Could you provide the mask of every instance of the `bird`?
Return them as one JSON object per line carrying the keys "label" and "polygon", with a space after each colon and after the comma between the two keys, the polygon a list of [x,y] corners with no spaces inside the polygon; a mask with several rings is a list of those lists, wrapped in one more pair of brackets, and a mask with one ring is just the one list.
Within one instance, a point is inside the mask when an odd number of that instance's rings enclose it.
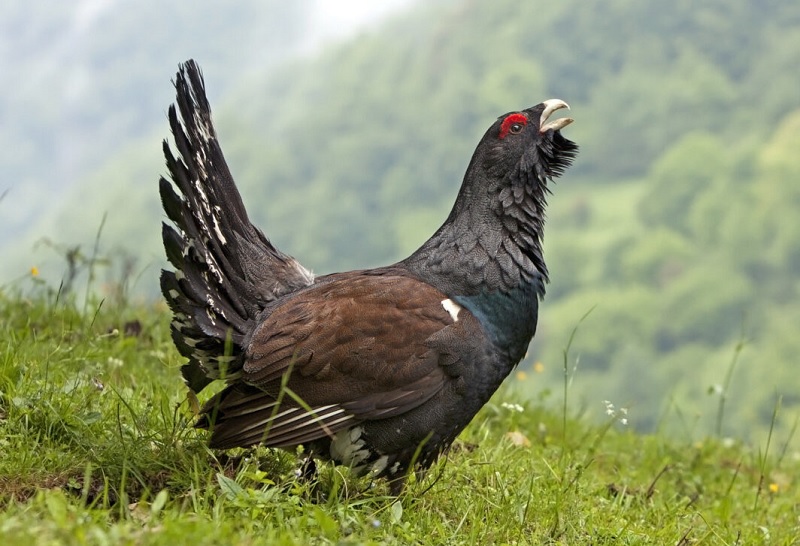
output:
{"label": "bird", "polygon": [[161,272],[160,287],[172,314],[171,335],[178,352],[188,360],[180,370],[190,392],[197,393],[216,380],[225,386],[201,407],[195,426],[210,431],[209,447],[219,450],[256,446],[303,450],[313,458],[348,466],[357,474],[386,479],[391,494],[401,494],[411,472],[421,476],[443,454],[523,358],[536,330],[539,305],[549,280],[541,246],[549,184],[564,173],[577,155],[578,146],[560,133],[574,119],[550,117],[569,105],[555,98],[498,117],[481,138],[471,158],[449,216],[418,250],[392,265],[317,276],[277,247],[252,223],[224,157],[211,116],[203,75],[196,60],[180,63],[175,80],[176,100],[167,113],[176,152],[165,138],[163,148],[168,175],[159,179],[160,198],[168,221],[162,222],[162,238],[168,264]]}

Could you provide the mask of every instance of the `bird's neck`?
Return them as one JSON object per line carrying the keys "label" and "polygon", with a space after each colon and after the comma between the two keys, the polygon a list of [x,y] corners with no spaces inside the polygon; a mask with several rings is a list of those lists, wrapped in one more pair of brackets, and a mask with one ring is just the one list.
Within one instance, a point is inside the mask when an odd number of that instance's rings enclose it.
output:
{"label": "bird's neck", "polygon": [[515,347],[514,354],[524,349],[535,331],[538,300],[544,295],[547,279],[547,269],[543,259],[541,241],[543,231],[545,202],[543,184],[530,182],[523,177],[517,176],[500,184],[465,184],[447,220],[422,247],[401,263],[420,278],[439,289],[475,314],[499,344]]}
{"label": "bird's neck", "polygon": [[525,172],[512,173],[500,181],[478,175],[470,177],[469,170],[449,217],[432,237],[401,264],[452,296],[468,296],[499,291],[533,290],[539,298],[544,295],[544,286],[548,279],[542,249],[546,201],[545,196],[545,180],[530,180]]}

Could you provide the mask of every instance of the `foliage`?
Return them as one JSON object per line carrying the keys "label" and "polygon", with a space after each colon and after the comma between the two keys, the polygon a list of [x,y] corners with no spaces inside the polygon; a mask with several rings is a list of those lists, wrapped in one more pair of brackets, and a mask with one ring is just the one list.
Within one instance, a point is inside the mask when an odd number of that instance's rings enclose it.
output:
{"label": "foliage", "polygon": [[[297,477],[298,460],[294,454],[260,448],[226,454],[208,451],[203,433],[190,427],[194,415],[178,373],[181,361],[168,336],[168,314],[163,307],[120,306],[94,301],[85,314],[68,298],[38,282],[33,287],[0,292],[0,440],[0,531],[6,544],[349,544],[795,544],[799,539],[797,500],[798,452],[786,449],[786,437],[778,433],[758,448],[712,438],[670,440],[664,435],[636,435],[625,426],[638,413],[607,402],[590,406],[586,412],[603,416],[599,425],[577,415],[572,399],[564,400],[565,414],[556,409],[562,404],[546,390],[534,400],[521,392],[532,377],[519,374],[483,409],[442,462],[398,499],[387,495],[385,484],[356,479],[345,469],[321,465],[318,480],[306,481]],[[573,382],[569,378],[565,395],[572,396]]]}

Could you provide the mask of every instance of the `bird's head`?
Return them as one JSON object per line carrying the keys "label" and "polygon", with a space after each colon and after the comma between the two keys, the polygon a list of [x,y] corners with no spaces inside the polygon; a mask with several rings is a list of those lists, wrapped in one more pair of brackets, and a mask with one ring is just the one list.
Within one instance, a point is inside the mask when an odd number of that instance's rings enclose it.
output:
{"label": "bird's head", "polygon": [[499,179],[514,174],[529,180],[531,173],[539,183],[543,183],[548,179],[560,176],[576,156],[578,147],[575,143],[562,136],[561,129],[573,122],[573,118],[565,117],[550,119],[556,111],[569,108],[566,102],[558,99],[549,99],[533,107],[517,112],[511,112],[499,117],[484,135],[476,154],[489,175]]}
{"label": "bird's head", "polygon": [[460,190],[450,214],[441,227],[422,247],[404,261],[406,265],[449,294],[465,295],[501,291],[506,293],[521,286],[532,287],[539,296],[543,295],[547,272],[541,249],[548,181],[561,175],[570,166],[577,153],[578,145],[561,135],[561,130],[574,120],[566,117],[551,119],[554,112],[569,108],[563,100],[551,99],[530,108],[500,116],[487,131],[477,146],[466,172]]}

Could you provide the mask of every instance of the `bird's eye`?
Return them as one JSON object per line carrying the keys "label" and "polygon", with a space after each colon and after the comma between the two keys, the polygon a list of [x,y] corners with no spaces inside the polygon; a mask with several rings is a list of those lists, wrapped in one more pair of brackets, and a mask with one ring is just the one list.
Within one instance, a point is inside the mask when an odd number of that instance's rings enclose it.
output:
{"label": "bird's eye", "polygon": [[518,134],[522,132],[529,121],[524,114],[518,113],[514,113],[509,115],[502,121],[498,137],[501,139],[505,138],[509,134]]}

